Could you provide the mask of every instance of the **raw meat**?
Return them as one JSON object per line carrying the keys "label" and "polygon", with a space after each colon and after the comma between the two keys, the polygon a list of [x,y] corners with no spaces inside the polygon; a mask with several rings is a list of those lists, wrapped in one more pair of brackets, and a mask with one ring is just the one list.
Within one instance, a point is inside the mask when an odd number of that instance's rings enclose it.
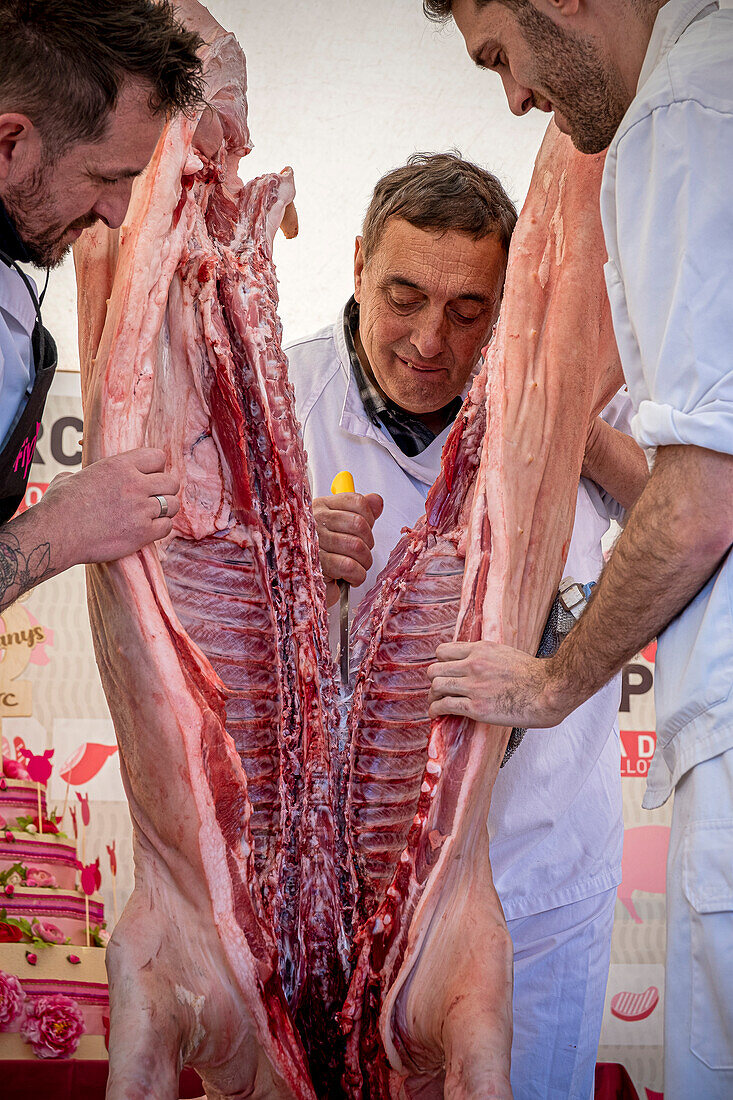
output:
{"label": "raw meat", "polygon": [[294,193],[291,172],[240,184],[235,163],[248,148],[244,59],[238,46],[196,5],[186,15],[206,33],[208,93],[227,141],[213,162],[192,150],[197,120],[175,119],[166,128],[119,235],[98,226],[78,247],[86,462],[140,445],[161,446],[182,481],[182,506],[167,544],[111,565],[89,567],[89,602],[97,656],[117,733],[135,834],[136,886],[109,948],[112,1007],[109,1096],[172,1096],[181,1060],[197,1066],[210,1095],[314,1096],[296,1020],[312,1023],[305,1037],[315,1075],[326,1073],[334,1056],[335,1013],[345,994],[349,944],[343,924],[349,877],[334,822],[331,761],[337,717],[334,671],[327,644],[325,596],[302,448],[280,338],[271,240]]}
{"label": "raw meat", "polygon": [[464,569],[465,540],[476,475],[486,424],[486,369],[485,365],[475,382],[445,446],[441,472],[428,497],[425,515],[401,539],[374,587],[361,604],[352,628],[352,667],[357,668],[349,720],[348,820],[350,839],[359,880],[359,912],[365,920],[382,900],[405,844],[416,811],[426,764],[429,736],[427,667],[435,658],[436,646],[453,638],[459,610]]}
{"label": "raw meat", "polygon": [[141,445],[161,446],[182,482],[181,507],[169,540],[120,562],[88,569],[89,603],[97,656],[116,731],[134,828],[136,887],[110,942],[108,958],[111,987],[110,1098],[174,1098],[180,1065],[196,1066],[211,1097],[507,1097],[511,1032],[511,947],[490,872],[486,815],[508,732],[427,718],[425,666],[442,639],[490,637],[533,649],[562,571],[588,423],[621,382],[602,277],[603,243],[596,209],[602,158],[580,157],[553,127],[547,135],[512,249],[502,317],[486,364],[450,437],[425,518],[401,542],[358,624],[355,699],[347,728],[341,725],[305,462],[281,346],[271,242],[294,194],[291,172],[240,183],[237,162],[248,149],[244,59],[238,46],[194,0],[186,0],[182,13],[206,38],[206,75],[211,105],[197,137],[197,118],[169,122],[150,166],[135,188],[127,225],[118,235],[98,226],[77,244],[86,462]]}
{"label": "raw meat", "polygon": [[[434,643],[445,638],[456,602],[457,574],[464,573],[454,636],[460,640],[490,639],[535,652],[569,547],[577,488],[589,423],[619,388],[622,378],[602,272],[604,246],[597,201],[604,156],[584,157],[551,124],[539,155],[529,193],[512,242],[502,311],[484,369],[444,452],[442,476],[430,496],[425,519],[403,540],[371,594],[356,629],[362,653],[350,721],[352,766],[347,814],[359,877],[377,879],[362,889],[370,901],[384,899],[355,937],[360,954],[342,1018],[349,1036],[348,1073],[354,1096],[367,1081],[367,1096],[393,1096],[402,1077],[407,1096],[510,1097],[512,948],[490,872],[487,821],[493,786],[511,731],[453,719],[433,722],[427,749],[415,738],[408,714],[427,714],[427,655]],[[473,407],[485,384],[487,406],[478,473],[475,477],[478,417]],[[399,835],[392,845],[380,829],[383,819]],[[406,826],[415,806],[404,851],[399,852]],[[410,762],[391,771],[384,759]],[[380,806],[368,807],[373,790],[379,791]]]}

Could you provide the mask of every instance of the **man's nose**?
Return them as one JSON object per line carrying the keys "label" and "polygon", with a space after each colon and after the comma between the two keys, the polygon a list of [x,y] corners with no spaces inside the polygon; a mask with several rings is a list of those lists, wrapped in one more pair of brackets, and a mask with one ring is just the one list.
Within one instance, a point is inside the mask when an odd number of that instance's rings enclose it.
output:
{"label": "man's nose", "polygon": [[113,229],[119,228],[123,223],[129,204],[133,182],[132,178],[128,180],[122,180],[107,189],[104,195],[100,197],[93,207],[93,212],[99,218],[104,221],[107,226]]}
{"label": "man's nose", "polygon": [[512,113],[518,116],[522,116],[528,112],[533,106],[533,95],[532,90],[525,87],[520,84],[515,80],[510,71],[506,70],[502,72],[501,76],[506,96]]}
{"label": "man's nose", "polygon": [[443,350],[444,340],[444,320],[442,310],[420,312],[422,313],[411,335],[411,342],[421,357],[426,360],[435,357]]}

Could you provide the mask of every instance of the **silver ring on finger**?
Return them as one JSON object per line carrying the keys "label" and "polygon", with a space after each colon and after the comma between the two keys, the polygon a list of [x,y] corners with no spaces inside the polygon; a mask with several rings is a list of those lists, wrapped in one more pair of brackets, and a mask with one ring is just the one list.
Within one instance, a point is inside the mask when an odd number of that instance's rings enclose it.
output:
{"label": "silver ring on finger", "polygon": [[157,518],[165,518],[168,514],[168,505],[167,498],[163,495],[159,494],[155,494],[154,498],[158,501],[160,509],[159,514]]}

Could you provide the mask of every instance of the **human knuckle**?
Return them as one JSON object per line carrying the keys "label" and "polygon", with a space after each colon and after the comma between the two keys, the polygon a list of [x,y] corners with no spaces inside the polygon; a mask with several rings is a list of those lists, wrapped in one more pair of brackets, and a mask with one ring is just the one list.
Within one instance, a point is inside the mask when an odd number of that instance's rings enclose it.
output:
{"label": "human knuckle", "polygon": [[362,539],[356,535],[344,536],[343,550],[351,556],[357,558],[363,557],[369,551]]}
{"label": "human knuckle", "polygon": [[362,516],[355,512],[349,512],[344,514],[346,515],[345,526],[348,532],[361,537],[368,526]]}

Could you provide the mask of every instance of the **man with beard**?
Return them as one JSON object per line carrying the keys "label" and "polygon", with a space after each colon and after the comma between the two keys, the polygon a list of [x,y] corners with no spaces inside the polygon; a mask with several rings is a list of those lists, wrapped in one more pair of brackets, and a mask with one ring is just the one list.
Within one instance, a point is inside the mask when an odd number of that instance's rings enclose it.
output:
{"label": "man with beard", "polygon": [[141,449],[99,461],[74,474],[59,474],[37,505],[9,523],[24,495],[45,401],[56,365],[56,344],[43,326],[35,285],[18,266],[18,260],[49,268],[58,265],[84,229],[99,220],[113,228],[123,224],[134,179],[142,173],[152,155],[168,112],[191,109],[199,103],[202,87],[197,49],[201,40],[175,20],[170,3],[143,0],[46,0],[42,3],[0,0],[0,525],[0,611],[33,585],[77,563],[114,560],[168,534],[178,507],[178,481],[166,471],[162,451]]}
{"label": "man with beard", "polygon": [[453,16],[475,63],[500,74],[512,112],[522,115],[533,107],[554,112],[557,124],[584,153],[608,149],[601,194],[601,211],[609,258],[606,271],[616,337],[635,412],[631,428],[641,446],[657,449],[653,472],[620,537],[587,610],[554,657],[545,661],[487,642],[442,647],[432,668],[433,714],[460,714],[498,725],[552,726],[595,692],[655,635],[659,635],[656,671],[657,744],[643,805],[660,807],[675,790],[667,878],[667,949],[665,999],[665,1095],[668,1100],[722,1100],[733,1095],[733,562],[733,280],[733,212],[727,192],[733,169],[733,13],[703,0],[423,0],[427,14],[441,21]]}

